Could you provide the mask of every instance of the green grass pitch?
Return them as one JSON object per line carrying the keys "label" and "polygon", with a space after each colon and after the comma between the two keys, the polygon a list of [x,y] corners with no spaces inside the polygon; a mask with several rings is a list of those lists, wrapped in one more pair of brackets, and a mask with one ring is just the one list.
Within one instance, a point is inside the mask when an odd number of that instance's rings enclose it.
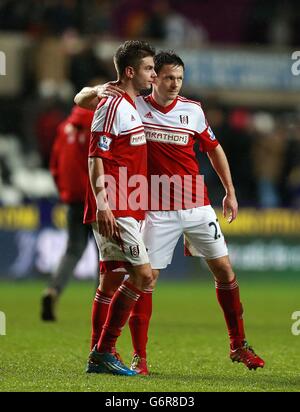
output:
{"label": "green grass pitch", "polygon": [[[300,308],[299,290],[300,282],[296,277],[290,278],[282,275],[271,278],[263,275],[255,280],[240,276],[241,295],[245,310],[245,318],[248,340],[267,363],[263,370],[248,371],[244,365],[231,362],[228,357],[228,342],[223,317],[216,301],[213,282],[204,281],[175,283],[162,281],[158,284],[154,298],[154,310],[149,339],[148,355],[151,373],[150,377],[118,377],[107,375],[85,375],[85,365],[89,349],[90,321],[90,310],[95,288],[91,282],[73,282],[66,291],[59,304],[58,322],[50,324],[39,321],[40,293],[44,286],[42,282],[0,282],[0,310],[6,314],[6,336],[0,336],[0,391],[64,391],[137,392],[192,391],[196,392],[211,391],[300,391],[300,336],[295,336],[291,333],[292,313]],[[131,358],[131,343],[127,326],[117,344],[124,360],[128,364]]]}

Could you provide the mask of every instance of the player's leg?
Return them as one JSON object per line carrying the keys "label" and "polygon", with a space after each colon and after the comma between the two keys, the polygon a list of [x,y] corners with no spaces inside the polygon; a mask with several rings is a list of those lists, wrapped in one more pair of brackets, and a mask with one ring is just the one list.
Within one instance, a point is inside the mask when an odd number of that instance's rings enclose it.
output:
{"label": "player's leg", "polygon": [[239,300],[238,289],[235,289],[236,294],[232,293],[228,298],[228,302],[220,301],[218,291],[218,285],[228,285],[228,289],[233,290],[232,288],[236,285],[235,276],[232,270],[228,257],[228,250],[216,216],[212,207],[208,206],[201,207],[182,211],[182,218],[184,222],[185,240],[185,249],[187,253],[193,256],[199,256],[204,257],[209,267],[215,278],[219,303],[223,309],[228,327],[231,343],[241,344],[244,339],[244,334],[242,321],[238,321],[241,315],[241,305]]}
{"label": "player's leg", "polygon": [[128,280],[124,281],[116,291],[113,296],[109,305],[106,319],[99,341],[90,354],[87,371],[89,373],[109,373],[127,376],[133,376],[138,373],[128,368],[122,363],[121,359],[116,353],[116,342],[129,317],[131,311],[138,300],[143,290],[148,288],[152,278],[151,269],[149,264],[128,267],[129,276]]}
{"label": "player's leg", "polygon": [[63,291],[74,272],[76,266],[87,246],[90,229],[88,225],[83,225],[83,205],[79,203],[70,205],[68,215],[68,224],[67,228],[68,232],[68,241],[66,251],[50,284],[50,287],[57,291],[59,296]]}
{"label": "player's leg", "polygon": [[124,281],[114,294],[110,304],[106,321],[99,341],[97,345],[98,352],[111,352],[115,347],[116,340],[121,333],[123,327],[127,321],[132,310],[139,298],[142,292],[146,289],[148,289],[152,279],[151,268],[149,264],[144,264],[142,265],[128,267],[129,277],[126,281]]}
{"label": "player's leg", "polygon": [[89,226],[83,224],[83,207],[82,203],[68,205],[67,220],[67,232],[68,238],[66,250],[60,262],[56,271],[54,272],[47,289],[44,291],[42,299],[42,311],[41,315],[42,319],[50,321],[55,319],[54,309],[58,298],[62,293],[74,272],[74,270],[84,251],[88,243],[89,231]]}
{"label": "player's leg", "polygon": [[92,307],[91,321],[92,327],[90,348],[92,350],[99,341],[107,315],[109,306],[113,295],[123,281],[126,274],[125,268],[122,268],[119,262],[114,261],[104,262],[101,257],[102,238],[99,234],[95,224],[92,228],[99,255],[99,270],[100,274],[99,278],[98,285]]}
{"label": "player's leg", "polygon": [[216,290],[218,301],[223,311],[227,326],[230,340],[231,353],[239,354],[242,353],[244,360],[240,359],[250,368],[262,367],[264,363],[247,345],[245,338],[243,316],[243,308],[240,300],[239,287],[228,256],[228,250],[216,216],[214,211],[209,205],[191,210],[183,211],[183,217],[185,217],[185,232],[187,248],[191,255],[196,255],[204,257],[215,279]]}
{"label": "player's leg", "polygon": [[142,293],[140,298],[130,315],[129,322],[134,350],[131,368],[145,375],[149,373],[148,371],[146,358],[147,356],[146,348],[148,340],[148,332],[152,311],[152,297],[156,282],[159,274],[159,270],[167,267],[171,262],[176,245],[182,233],[182,229],[178,219],[178,212],[174,211],[159,211],[155,212],[148,212],[142,230],[143,238],[148,254],[152,270],[153,280],[149,290]]}
{"label": "player's leg", "polygon": [[254,369],[264,366],[264,362],[260,357],[256,355],[252,348],[248,344],[245,338],[243,315],[243,307],[240,298],[239,286],[235,275],[232,269],[228,256],[224,256],[216,259],[206,260],[215,280],[216,292],[218,301],[223,311],[227,326],[230,343],[230,356],[233,361],[243,362],[249,369]]}
{"label": "player's leg", "polygon": [[208,266],[214,277],[217,297],[219,303],[223,311],[227,326],[231,348],[241,347],[245,339],[244,325],[243,320],[243,310],[240,298],[239,287],[234,273],[231,266],[228,256],[224,256],[216,259],[206,259]]}
{"label": "player's leg", "polygon": [[129,278],[121,284],[114,294],[108,309],[107,317],[99,340],[96,347],[93,350],[90,355],[87,372],[104,373],[102,372],[131,376],[137,373],[127,368],[114,354],[117,339],[120,335],[122,329],[126,323],[133,308],[143,290],[148,288],[152,280],[152,273],[147,254],[140,232],[139,224],[135,219],[129,218],[119,218],[117,220],[122,238],[122,243],[121,247],[115,240],[102,238],[96,231],[94,231],[97,242],[100,246],[102,259],[107,264],[112,261],[122,264],[126,263],[126,268],[129,274]]}
{"label": "player's leg", "polygon": [[114,272],[113,270],[105,273],[100,274],[100,279],[99,283],[93,303],[91,320],[92,326],[92,331],[90,349],[92,350],[98,342],[102,332],[103,326],[106,320],[109,305],[111,301],[113,295],[123,281],[125,274],[122,272]]}
{"label": "player's leg", "polygon": [[160,270],[152,269],[153,280],[150,286],[147,290],[144,290],[131,312],[129,319],[129,325],[131,333],[133,348],[133,357],[131,365],[131,369],[142,375],[148,375],[149,371],[147,365],[147,351],[146,351],[148,339],[148,333],[150,321],[152,313],[152,295]]}

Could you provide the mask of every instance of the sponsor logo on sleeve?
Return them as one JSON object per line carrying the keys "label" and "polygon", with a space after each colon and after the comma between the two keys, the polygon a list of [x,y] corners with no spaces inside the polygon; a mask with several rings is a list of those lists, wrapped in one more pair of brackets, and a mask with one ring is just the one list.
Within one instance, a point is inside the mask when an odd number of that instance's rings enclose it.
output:
{"label": "sponsor logo on sleeve", "polygon": [[146,144],[146,138],[144,133],[138,133],[140,134],[135,134],[131,135],[130,140],[130,145],[135,146]]}
{"label": "sponsor logo on sleeve", "polygon": [[216,140],[215,134],[213,132],[211,128],[212,127],[208,127],[208,131],[207,129],[210,138],[212,141]]}
{"label": "sponsor logo on sleeve", "polygon": [[111,142],[112,142],[112,139],[106,136],[100,136],[97,144],[98,148],[104,151],[109,151]]}

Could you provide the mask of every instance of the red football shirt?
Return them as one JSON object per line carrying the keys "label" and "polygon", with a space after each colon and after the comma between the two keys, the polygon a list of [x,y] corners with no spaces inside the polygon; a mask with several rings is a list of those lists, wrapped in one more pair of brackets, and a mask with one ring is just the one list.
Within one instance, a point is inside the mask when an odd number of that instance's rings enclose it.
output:
{"label": "red football shirt", "polygon": [[[139,220],[144,219],[147,206],[143,201],[144,193],[147,193],[147,187],[141,188],[142,194],[135,196],[137,190],[139,185],[135,184],[137,179],[141,179],[147,183],[147,148],[143,125],[134,103],[130,97],[125,93],[122,97],[110,97],[100,101],[93,120],[91,138],[89,152],[89,157],[100,157],[103,162],[105,176],[108,176],[108,186],[106,190],[108,194],[108,201],[111,209],[115,217],[133,217]],[[84,222],[89,223],[96,221],[96,201],[91,187],[89,184],[86,200]]]}
{"label": "red football shirt", "polygon": [[[151,201],[149,205],[149,210],[175,210],[186,209],[210,204],[206,186],[199,170],[199,166],[194,149],[194,144],[198,142],[201,151],[207,152],[213,149],[219,144],[207,122],[200,103],[179,96],[168,107],[162,107],[155,102],[152,96],[136,98],[137,108],[144,124],[148,153],[148,179],[151,184]],[[157,186],[158,178],[170,182],[163,185]]]}

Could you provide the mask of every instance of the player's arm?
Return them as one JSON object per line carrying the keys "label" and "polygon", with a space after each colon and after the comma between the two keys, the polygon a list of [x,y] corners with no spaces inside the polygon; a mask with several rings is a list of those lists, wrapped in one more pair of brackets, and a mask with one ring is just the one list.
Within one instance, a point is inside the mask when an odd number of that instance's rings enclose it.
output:
{"label": "player's arm", "polygon": [[220,144],[208,152],[206,152],[212,165],[214,169],[218,175],[222,183],[225,190],[226,194],[223,200],[223,213],[224,217],[228,217],[228,222],[230,223],[237,217],[238,209],[238,203],[236,198],[235,191],[227,158]]}
{"label": "player's arm", "polygon": [[125,92],[117,86],[117,82],[109,82],[102,85],[98,85],[94,87],[85,87],[75,96],[74,101],[77,105],[83,108],[91,110],[96,110],[98,104],[101,99],[106,97],[113,96],[120,96]]}
{"label": "player's arm", "polygon": [[85,87],[75,96],[74,100],[75,104],[85,109],[91,110],[95,110],[99,102],[99,100],[96,87]]}
{"label": "player's arm", "polygon": [[103,160],[99,157],[90,157],[88,165],[89,165],[89,176],[91,185],[96,201],[97,207],[97,211],[96,216],[98,228],[99,233],[104,236],[109,238],[114,237],[119,237],[119,234],[117,224],[113,214],[108,204],[107,198],[107,194],[105,188],[104,173]]}

